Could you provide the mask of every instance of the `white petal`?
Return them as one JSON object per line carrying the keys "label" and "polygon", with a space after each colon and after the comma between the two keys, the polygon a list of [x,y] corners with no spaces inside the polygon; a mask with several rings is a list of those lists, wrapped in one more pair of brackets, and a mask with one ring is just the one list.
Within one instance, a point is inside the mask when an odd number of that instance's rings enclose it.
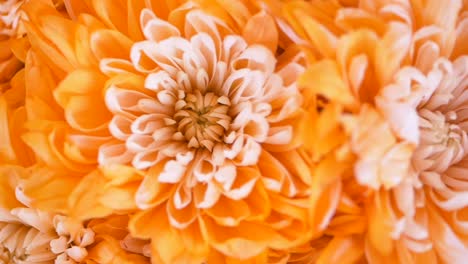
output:
{"label": "white petal", "polygon": [[182,164],[177,161],[173,160],[170,160],[165,164],[164,169],[161,173],[158,178],[159,182],[168,183],[177,183],[181,180],[185,173],[186,169],[186,167]]}

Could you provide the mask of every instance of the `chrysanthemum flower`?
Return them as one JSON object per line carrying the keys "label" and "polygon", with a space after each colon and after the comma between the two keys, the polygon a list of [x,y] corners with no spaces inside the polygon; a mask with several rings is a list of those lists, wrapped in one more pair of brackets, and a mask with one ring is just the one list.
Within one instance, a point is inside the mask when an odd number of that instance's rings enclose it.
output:
{"label": "chrysanthemum flower", "polygon": [[[303,243],[325,224],[338,200],[327,198],[340,189],[334,188],[328,192],[317,192],[311,202],[311,162],[301,147],[300,135],[305,129],[299,121],[303,113],[301,92],[295,83],[303,70],[303,54],[278,32],[275,19],[245,3],[224,8],[218,5],[187,3],[176,8],[163,3],[127,2],[121,7],[110,1],[91,3],[79,1],[65,1],[71,20],[61,16],[49,5],[32,1],[25,8],[27,15],[26,27],[32,48],[26,60],[25,76],[27,120],[22,138],[35,154],[37,161],[24,178],[18,190],[36,207],[63,214],[78,220],[103,217],[113,213],[133,213],[128,226],[132,237],[121,241],[111,239],[103,241],[103,248],[122,245],[130,251],[143,253],[146,249],[133,249],[131,244],[150,240],[152,262],[158,263],[239,261],[267,261],[267,249],[284,250]],[[322,184],[329,169],[329,164],[323,167]],[[247,12],[247,16],[235,16]]]}
{"label": "chrysanthemum flower", "polygon": [[[315,57],[310,63],[301,83],[313,93],[312,100],[321,100],[325,106],[339,105],[339,122],[346,130],[347,138],[338,153],[352,153],[357,160],[354,166],[354,181],[374,191],[367,195],[350,195],[351,188],[343,189],[335,217],[330,222],[325,232],[337,236],[353,236],[363,234],[365,239],[358,239],[359,247],[352,247],[355,252],[364,251],[369,262],[384,263],[388,258],[403,263],[422,260],[435,261],[439,258],[448,262],[460,261],[466,252],[461,218],[456,218],[445,212],[454,210],[454,215],[460,215],[459,209],[464,207],[464,189],[458,184],[464,181],[465,168],[463,164],[465,149],[466,131],[462,109],[464,104],[463,93],[466,89],[464,58],[459,56],[466,54],[466,45],[462,45],[468,33],[466,29],[466,4],[456,0],[446,4],[439,1],[358,1],[313,1],[307,4],[299,1],[287,3],[282,15],[293,27],[294,31],[286,32]],[[324,107],[311,103],[310,112],[325,116]],[[450,254],[447,245],[456,245]],[[349,181],[349,177],[343,174],[345,183]],[[427,105],[432,95],[434,103]],[[337,259],[338,253],[329,257]]]}
{"label": "chrysanthemum flower", "polygon": [[1,196],[0,203],[0,260],[4,263],[53,263],[60,264],[81,263],[87,255],[86,247],[91,245],[94,241],[94,233],[89,229],[83,228],[80,224],[70,225],[72,221],[64,216],[58,215],[32,208],[28,204],[16,189],[18,185],[18,174],[23,172],[21,168],[3,165],[0,169],[1,176],[0,183]]}

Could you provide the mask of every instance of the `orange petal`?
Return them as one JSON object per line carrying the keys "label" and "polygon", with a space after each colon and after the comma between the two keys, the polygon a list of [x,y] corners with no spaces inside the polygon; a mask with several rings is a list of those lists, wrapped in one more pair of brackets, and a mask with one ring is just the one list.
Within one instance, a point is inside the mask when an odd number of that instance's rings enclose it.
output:
{"label": "orange petal", "polygon": [[91,34],[90,39],[90,45],[91,49],[98,60],[106,58],[114,58],[129,59],[130,49],[133,43],[130,39],[121,33],[120,32],[106,29],[102,29],[96,31]]}
{"label": "orange petal", "polygon": [[393,250],[393,240],[391,236],[396,220],[394,215],[392,211],[390,197],[388,192],[382,190],[376,193],[375,194],[372,205],[369,209],[369,213],[368,217],[370,222],[369,223],[368,235],[369,241],[375,249],[383,255],[389,255]]}
{"label": "orange petal", "polygon": [[145,176],[136,194],[135,199],[137,204],[140,209],[148,209],[159,205],[163,202],[167,200],[174,191],[175,191],[176,185],[163,183],[159,182],[158,178],[160,174],[164,169],[165,162],[160,162],[152,167]]}
{"label": "orange petal", "polygon": [[364,255],[363,242],[361,239],[354,237],[343,237],[337,236],[330,242],[322,253],[317,261],[317,264],[338,263],[348,263],[350,264],[358,262]]}
{"label": "orange petal", "polygon": [[340,76],[338,65],[334,61],[324,60],[309,66],[304,74],[299,78],[298,82],[299,86],[309,89],[314,93],[322,95],[329,99],[345,105],[352,105],[355,101],[349,88]]}
{"label": "orange petal", "polygon": [[184,229],[185,228],[195,221],[198,215],[198,210],[195,206],[193,199],[185,206],[182,208],[176,208],[174,202],[174,197],[171,197],[166,204],[167,213],[168,215],[169,221],[173,227],[180,229]]}
{"label": "orange petal", "polygon": [[262,224],[256,224],[244,221],[235,227],[223,227],[218,225],[208,217],[202,217],[201,226],[203,235],[215,249],[230,257],[243,260],[251,258],[258,255],[266,249],[269,244],[277,244],[285,242],[267,226]]}
{"label": "orange petal", "polygon": [[127,0],[92,0],[92,5],[94,10],[99,18],[109,27],[125,34],[127,33],[127,15],[125,11],[127,8]]}
{"label": "orange petal", "polygon": [[315,191],[313,196],[311,194],[311,203],[310,212],[313,226],[317,231],[321,231],[325,229],[328,225],[335,213],[337,208],[340,196],[342,183],[338,180],[335,184],[331,184],[323,189],[319,191]]}
{"label": "orange petal", "polygon": [[83,220],[94,218],[103,217],[111,214],[112,210],[100,203],[99,199],[103,192],[102,187],[105,183],[105,179],[102,174],[98,171],[93,171],[80,180],[79,184],[74,189],[71,193],[69,198],[68,203],[70,210],[69,215],[74,218],[78,219]]}
{"label": "orange petal", "polygon": [[77,70],[68,75],[59,85],[54,92],[54,95],[58,103],[65,109],[65,113],[67,120],[72,127],[85,132],[106,129],[107,122],[112,118],[104,103],[103,91],[105,78],[101,75],[94,71],[86,70]]}
{"label": "orange petal", "polygon": [[247,218],[250,214],[249,206],[247,204],[244,200],[233,200],[222,195],[214,206],[211,207],[204,210],[205,213],[216,221],[219,225],[230,226],[236,226],[243,220]]}
{"label": "orange petal", "polygon": [[31,168],[31,174],[22,180],[18,187],[19,192],[30,200],[30,206],[43,210],[64,213],[66,213],[68,208],[68,199],[75,187],[79,184],[80,178],[76,177],[64,176],[46,167],[38,167],[36,166]]}
{"label": "orange petal", "polygon": [[380,85],[383,86],[389,83],[400,66],[403,60],[408,54],[411,43],[411,28],[402,23],[391,23],[388,30],[376,47],[375,56],[376,73],[379,80]]}
{"label": "orange petal", "polygon": [[261,11],[249,19],[243,30],[243,36],[247,43],[251,45],[256,44],[264,45],[274,54],[276,51],[278,43],[278,32],[274,21],[272,17],[263,11]]}

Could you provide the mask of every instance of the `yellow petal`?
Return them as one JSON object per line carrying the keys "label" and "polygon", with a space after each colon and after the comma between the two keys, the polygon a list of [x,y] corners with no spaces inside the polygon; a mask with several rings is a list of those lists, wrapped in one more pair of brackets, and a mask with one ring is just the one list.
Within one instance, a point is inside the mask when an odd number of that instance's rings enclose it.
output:
{"label": "yellow petal", "polygon": [[338,65],[334,61],[328,60],[325,60],[312,64],[300,78],[298,81],[299,86],[309,89],[315,93],[323,96],[330,100],[346,105],[351,105],[354,103],[354,99],[348,87],[340,76]]}
{"label": "yellow petal", "polygon": [[364,253],[363,243],[362,239],[357,238],[353,237],[343,237],[337,236],[330,242],[322,253],[317,261],[317,264],[338,263],[348,263],[350,264],[355,263],[363,257]]}

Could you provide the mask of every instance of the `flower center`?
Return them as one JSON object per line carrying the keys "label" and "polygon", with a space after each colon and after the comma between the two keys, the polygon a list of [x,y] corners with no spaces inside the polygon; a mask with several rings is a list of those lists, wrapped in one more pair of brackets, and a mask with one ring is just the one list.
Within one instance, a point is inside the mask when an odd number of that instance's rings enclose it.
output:
{"label": "flower center", "polygon": [[[455,112],[442,113],[438,111],[431,111],[427,109],[423,109],[419,111],[420,117],[421,117],[420,122],[421,140],[420,144],[416,150],[414,157],[415,160],[420,160],[416,164],[420,165],[415,167],[420,171],[423,170],[441,173],[447,170],[449,166],[456,163],[462,159],[465,154],[466,142],[467,135],[465,131],[456,123],[457,115]],[[432,162],[428,163],[423,160],[431,160]]]}
{"label": "flower center", "polygon": [[228,129],[232,119],[228,114],[230,104],[230,100],[225,96],[218,96],[210,91],[204,94],[197,90],[192,93],[187,93],[180,91],[179,98],[175,106],[176,112],[173,119],[177,122],[177,128],[179,135],[187,140],[189,148],[206,148],[210,150],[214,147],[215,143],[223,141],[223,136]]}

